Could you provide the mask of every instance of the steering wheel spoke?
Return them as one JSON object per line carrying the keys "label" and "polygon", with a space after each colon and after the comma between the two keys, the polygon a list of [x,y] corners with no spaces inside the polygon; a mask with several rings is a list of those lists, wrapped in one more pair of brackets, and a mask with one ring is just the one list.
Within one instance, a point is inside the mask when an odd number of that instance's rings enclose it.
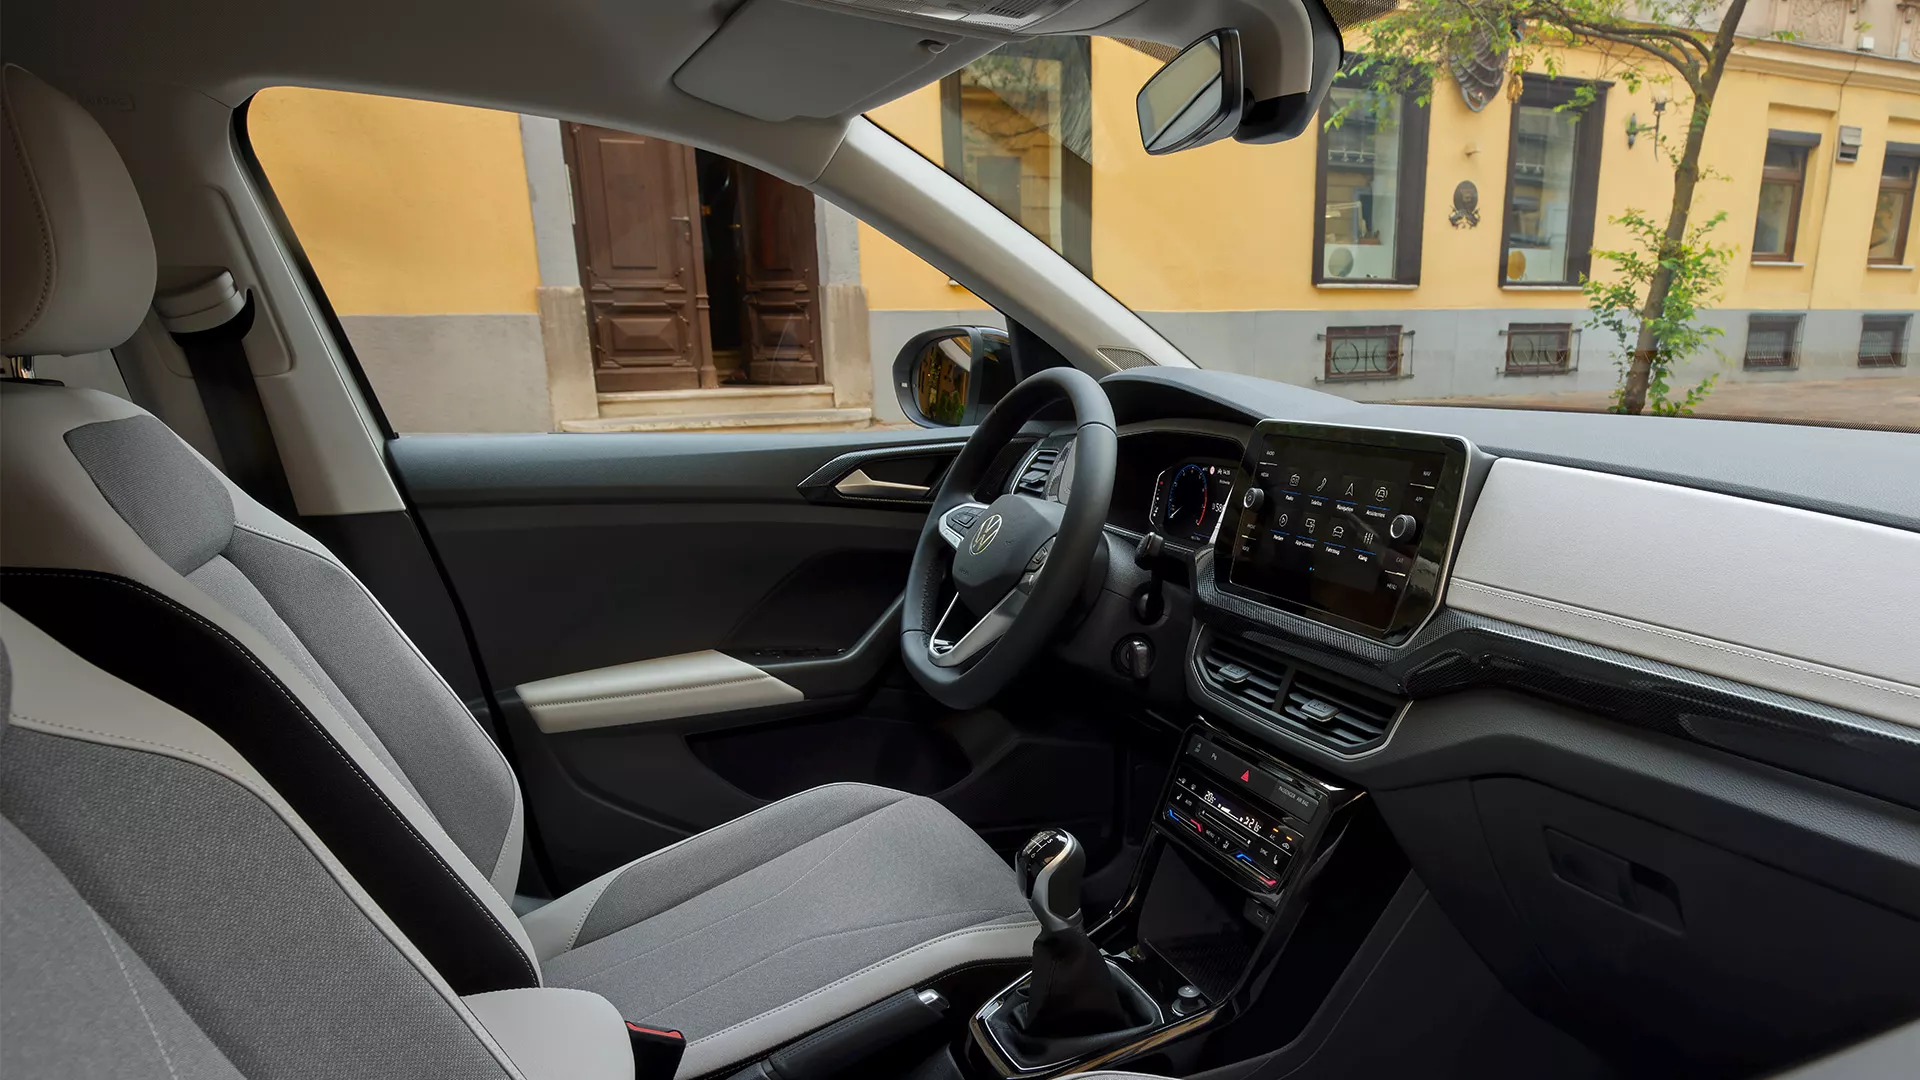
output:
{"label": "steering wheel spoke", "polygon": [[957,550],[963,542],[968,532],[988,508],[985,504],[969,501],[960,504],[940,515],[938,522],[938,533],[949,547]]}

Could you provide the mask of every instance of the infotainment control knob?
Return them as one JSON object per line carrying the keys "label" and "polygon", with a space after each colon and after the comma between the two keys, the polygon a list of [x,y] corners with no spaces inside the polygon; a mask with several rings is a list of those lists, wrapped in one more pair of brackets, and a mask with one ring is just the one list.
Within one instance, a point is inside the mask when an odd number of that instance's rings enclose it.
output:
{"label": "infotainment control knob", "polygon": [[1416,518],[1408,514],[1399,514],[1389,522],[1388,531],[1389,537],[1396,541],[1405,541],[1414,539],[1419,529],[1419,524]]}
{"label": "infotainment control knob", "polygon": [[1266,498],[1264,489],[1257,487],[1249,487],[1245,492],[1242,499],[1243,508],[1252,511],[1257,511],[1263,506]]}

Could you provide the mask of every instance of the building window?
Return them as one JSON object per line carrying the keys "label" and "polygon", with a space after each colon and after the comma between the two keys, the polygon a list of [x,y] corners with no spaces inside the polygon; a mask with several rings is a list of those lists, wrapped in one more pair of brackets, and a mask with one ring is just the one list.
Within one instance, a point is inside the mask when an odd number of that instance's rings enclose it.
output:
{"label": "building window", "polygon": [[1084,272],[1091,275],[1091,63],[1089,38],[1057,36],[1004,45],[941,81],[944,167]]}
{"label": "building window", "polygon": [[[1589,269],[1607,85],[1528,75],[1512,115],[1502,249],[1506,254],[1499,273],[1502,285],[1576,285]],[[1583,88],[1591,88],[1593,99],[1584,106],[1575,105]]]}
{"label": "building window", "polygon": [[1911,315],[1864,315],[1862,321],[1862,330],[1858,353],[1859,367],[1904,367],[1906,338]]}
{"label": "building window", "polygon": [[[1316,223],[1313,280],[1318,284],[1348,282],[1416,284],[1419,280],[1429,110],[1418,106],[1410,94],[1382,98],[1360,86],[1336,85],[1330,90],[1321,113],[1316,183]],[[1345,109],[1340,126],[1328,129],[1326,122]]]}
{"label": "building window", "polygon": [[1505,332],[1507,340],[1504,372],[1511,375],[1553,374],[1573,371],[1573,329],[1571,323],[1512,323]]}
{"label": "building window", "polygon": [[1886,151],[1871,229],[1868,259],[1869,263],[1898,265],[1904,261],[1915,191],[1916,174],[1920,172],[1920,144],[1888,143]]}
{"label": "building window", "polygon": [[1809,152],[1819,144],[1819,134],[1774,130],[1769,133],[1764,160],[1752,255],[1754,261],[1793,261]]}
{"label": "building window", "polygon": [[1402,327],[1398,325],[1382,326],[1329,327],[1322,336],[1325,343],[1325,382],[1399,378],[1402,373]]}
{"label": "building window", "polygon": [[1790,369],[1797,366],[1797,351],[1802,320],[1801,315],[1751,315],[1749,319],[1748,335],[1744,357],[1744,366],[1749,369]]}

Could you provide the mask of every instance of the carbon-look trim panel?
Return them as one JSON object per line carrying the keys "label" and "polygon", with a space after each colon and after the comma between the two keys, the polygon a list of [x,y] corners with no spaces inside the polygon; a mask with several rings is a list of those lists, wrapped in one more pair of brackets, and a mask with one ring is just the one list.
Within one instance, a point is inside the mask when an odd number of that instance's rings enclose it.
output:
{"label": "carbon-look trim panel", "polygon": [[[1571,706],[1621,723],[1706,746],[1920,809],[1920,731],[1892,722],[1490,618],[1443,608],[1408,645],[1397,650],[1375,645],[1221,592],[1213,585],[1211,551],[1196,558],[1196,627],[1188,657],[1189,696],[1208,711],[1265,740],[1281,738],[1289,749],[1336,768],[1356,760],[1286,732],[1210,690],[1200,677],[1197,651],[1207,633],[1232,636],[1393,694],[1420,700],[1471,689],[1504,688]],[[1391,746],[1398,721],[1384,744],[1358,757],[1376,755]]]}

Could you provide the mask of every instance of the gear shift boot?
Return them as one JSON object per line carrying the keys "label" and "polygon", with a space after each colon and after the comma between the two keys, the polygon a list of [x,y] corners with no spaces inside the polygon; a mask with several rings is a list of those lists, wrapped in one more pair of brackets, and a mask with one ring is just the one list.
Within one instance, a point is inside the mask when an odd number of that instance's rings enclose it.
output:
{"label": "gear shift boot", "polygon": [[1042,928],[1033,948],[1034,970],[1024,985],[1013,990],[985,1022],[1003,1049],[1027,1068],[1070,1059],[1151,1029],[1163,1019],[1158,1005],[1116,966],[1105,958],[1083,929],[1080,888],[1085,865],[1084,850],[1069,832],[1045,829],[1033,837],[1016,856],[1015,873]]}
{"label": "gear shift boot", "polygon": [[1129,1042],[1161,1026],[1166,1018],[1152,997],[1112,962],[1103,960],[1106,983],[1112,990],[1121,1019],[1112,1027],[1076,1032],[1033,1032],[1023,1024],[1032,1003],[1032,983],[1016,987],[1006,995],[1001,1006],[982,1018],[990,1036],[1012,1062],[1024,1071],[1062,1062],[1081,1059],[1107,1048]]}

